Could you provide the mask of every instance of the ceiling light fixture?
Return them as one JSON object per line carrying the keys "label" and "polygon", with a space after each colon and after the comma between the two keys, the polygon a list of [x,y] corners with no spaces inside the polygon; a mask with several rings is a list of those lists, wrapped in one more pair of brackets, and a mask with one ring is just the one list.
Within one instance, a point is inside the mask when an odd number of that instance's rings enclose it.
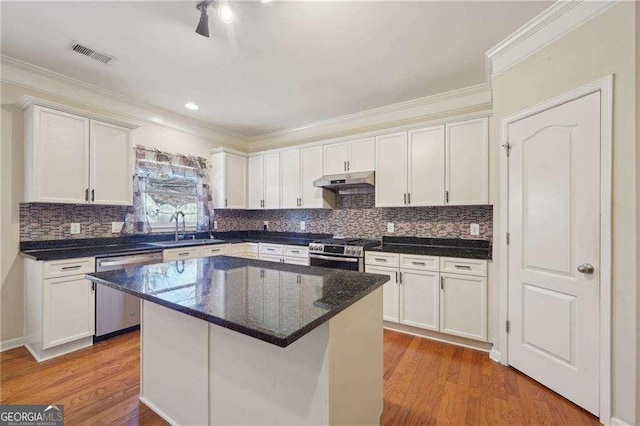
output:
{"label": "ceiling light fixture", "polygon": [[272,2],[272,0],[260,0],[261,3],[268,3]]}
{"label": "ceiling light fixture", "polygon": [[199,109],[198,105],[195,104],[191,102],[189,102],[185,104],[185,108],[189,109],[190,110],[197,110]]}
{"label": "ceiling light fixture", "polygon": [[[209,36],[208,18],[207,9],[209,6],[213,5],[214,1],[212,0],[205,0],[198,4],[195,8],[201,13],[199,22],[196,29],[196,33],[208,38]],[[233,11],[231,7],[226,4],[222,4],[218,3],[216,7],[217,9],[219,18],[225,23],[231,23],[233,20]]]}

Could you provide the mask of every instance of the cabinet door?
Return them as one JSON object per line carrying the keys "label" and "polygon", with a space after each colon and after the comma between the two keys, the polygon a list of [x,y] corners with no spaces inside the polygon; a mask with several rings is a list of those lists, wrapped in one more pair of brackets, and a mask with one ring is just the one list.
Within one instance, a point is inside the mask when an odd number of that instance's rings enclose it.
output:
{"label": "cabinet door", "polygon": [[257,156],[248,158],[248,209],[258,209],[262,208],[262,204],[264,197],[264,156]]}
{"label": "cabinet door", "polygon": [[488,204],[488,118],[484,118],[446,125],[446,189],[448,193],[448,204],[455,205],[482,204]]}
{"label": "cabinet door", "polygon": [[377,137],[375,150],[376,166],[375,203],[376,207],[387,207],[406,206],[405,202],[407,190],[407,132],[393,134]]}
{"label": "cabinet door", "polygon": [[386,321],[395,322],[399,322],[400,318],[399,313],[400,313],[399,294],[400,291],[398,281],[398,271],[390,268],[370,267],[366,267],[366,272],[371,273],[385,275],[389,276],[389,281],[383,285],[383,319]]}
{"label": "cabinet door", "polygon": [[401,269],[400,296],[400,322],[412,326],[439,331],[440,282],[438,272],[416,271],[412,271]]}
{"label": "cabinet door", "polygon": [[445,205],[445,144],[444,126],[409,131],[408,150],[408,205],[415,206]]}
{"label": "cabinet door", "polygon": [[441,274],[442,284],[440,308],[440,331],[446,333],[483,341],[487,341],[487,278],[452,274]]}
{"label": "cabinet door", "polygon": [[92,283],[81,275],[44,280],[43,299],[43,349],[49,348],[93,335],[95,324],[95,298]]}
{"label": "cabinet door", "polygon": [[346,162],[348,158],[348,143],[342,143],[338,144],[324,145],[324,175],[338,174],[346,172]]}
{"label": "cabinet door", "polygon": [[225,194],[224,204],[226,208],[243,209],[247,207],[247,161],[246,157],[229,153],[225,153],[225,185],[226,189]]}
{"label": "cabinet door", "polygon": [[91,200],[94,204],[117,205],[133,205],[133,157],[132,130],[118,126],[93,120],[90,120],[90,178]]}
{"label": "cabinet door", "polygon": [[323,175],[323,160],[322,162],[323,147],[315,147],[300,150],[301,198],[301,203],[303,208],[329,208],[333,206],[334,198],[334,193],[314,186],[313,183]]}
{"label": "cabinet door", "polygon": [[199,247],[190,247],[192,248],[187,248],[167,249],[163,251],[163,262],[166,262],[182,260],[193,259],[197,258],[201,256],[201,252]]}
{"label": "cabinet door", "polygon": [[87,202],[86,196],[89,185],[89,119],[43,107],[35,106],[27,113],[27,136],[28,140],[26,155],[27,168],[26,197],[27,202],[74,203],[81,204]]}
{"label": "cabinet door", "polygon": [[272,154],[264,155],[264,207],[270,209],[278,209],[280,206],[280,157],[278,153]]}
{"label": "cabinet door", "polygon": [[364,139],[355,141],[349,143],[349,155],[347,168],[349,172],[354,172],[373,171],[375,167],[375,139],[373,138]]}
{"label": "cabinet door", "polygon": [[281,196],[281,208],[298,208],[298,202],[300,198],[300,150],[296,149],[280,153],[281,180],[282,184],[281,187],[282,191]]}

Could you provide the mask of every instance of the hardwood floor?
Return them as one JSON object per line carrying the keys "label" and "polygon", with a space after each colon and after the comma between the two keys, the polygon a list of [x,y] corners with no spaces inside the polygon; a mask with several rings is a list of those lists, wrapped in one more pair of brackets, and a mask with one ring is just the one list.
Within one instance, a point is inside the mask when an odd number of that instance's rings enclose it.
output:
{"label": "hardwood floor", "polygon": [[[501,424],[536,425],[540,424],[589,425],[599,424],[596,418],[516,370],[493,363],[485,353],[385,330],[384,386],[385,390],[384,412],[381,423],[385,425],[434,424]],[[0,353],[0,404],[64,404],[66,424],[100,424],[153,425],[166,423],[138,400],[139,386],[139,333],[131,333],[95,345],[90,348],[49,361],[37,364],[24,347]]]}

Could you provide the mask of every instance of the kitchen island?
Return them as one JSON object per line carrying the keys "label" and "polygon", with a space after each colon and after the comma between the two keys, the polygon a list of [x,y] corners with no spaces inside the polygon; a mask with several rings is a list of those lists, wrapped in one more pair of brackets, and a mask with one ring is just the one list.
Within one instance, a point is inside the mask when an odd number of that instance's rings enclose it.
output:
{"label": "kitchen island", "polygon": [[89,280],[141,297],[142,301],[140,400],[172,424],[196,425],[209,424],[379,424],[383,401],[382,285],[389,280],[387,276],[220,256],[159,264],[86,275]]}

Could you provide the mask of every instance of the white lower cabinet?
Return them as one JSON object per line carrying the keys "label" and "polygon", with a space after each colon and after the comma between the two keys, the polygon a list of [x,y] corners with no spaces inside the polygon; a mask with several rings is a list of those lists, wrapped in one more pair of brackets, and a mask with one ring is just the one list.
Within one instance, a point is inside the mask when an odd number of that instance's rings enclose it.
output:
{"label": "white lower cabinet", "polygon": [[167,262],[179,260],[185,260],[206,257],[211,257],[223,255],[228,255],[230,248],[230,244],[213,244],[215,245],[194,246],[170,249],[165,249],[163,252],[163,262]]}
{"label": "white lower cabinet", "polygon": [[85,278],[85,274],[95,272],[95,258],[82,258],[47,262],[25,259],[25,319],[25,345],[37,361],[43,361],[91,345],[95,329],[95,285]]}
{"label": "white lower cabinet", "polygon": [[400,313],[399,322],[405,324],[432,330],[439,331],[440,313],[440,275],[438,272],[424,271],[413,271],[401,269],[400,272],[399,298],[400,302]]}
{"label": "white lower cabinet", "polygon": [[[400,255],[392,253],[368,252],[365,258],[366,272],[387,275],[391,279],[383,286],[383,320],[424,329],[437,331],[476,340],[487,341],[487,292],[486,261],[413,255]],[[450,269],[459,270],[456,266],[461,267],[464,273],[453,273],[442,272]]]}
{"label": "white lower cabinet", "polygon": [[294,246],[266,243],[259,243],[259,259],[267,261],[291,264],[302,265],[306,266],[309,265],[308,252],[308,247],[302,246]]}
{"label": "white lower cabinet", "polygon": [[442,286],[440,306],[440,327],[442,332],[472,339],[487,341],[487,278],[468,275],[442,273]]}

